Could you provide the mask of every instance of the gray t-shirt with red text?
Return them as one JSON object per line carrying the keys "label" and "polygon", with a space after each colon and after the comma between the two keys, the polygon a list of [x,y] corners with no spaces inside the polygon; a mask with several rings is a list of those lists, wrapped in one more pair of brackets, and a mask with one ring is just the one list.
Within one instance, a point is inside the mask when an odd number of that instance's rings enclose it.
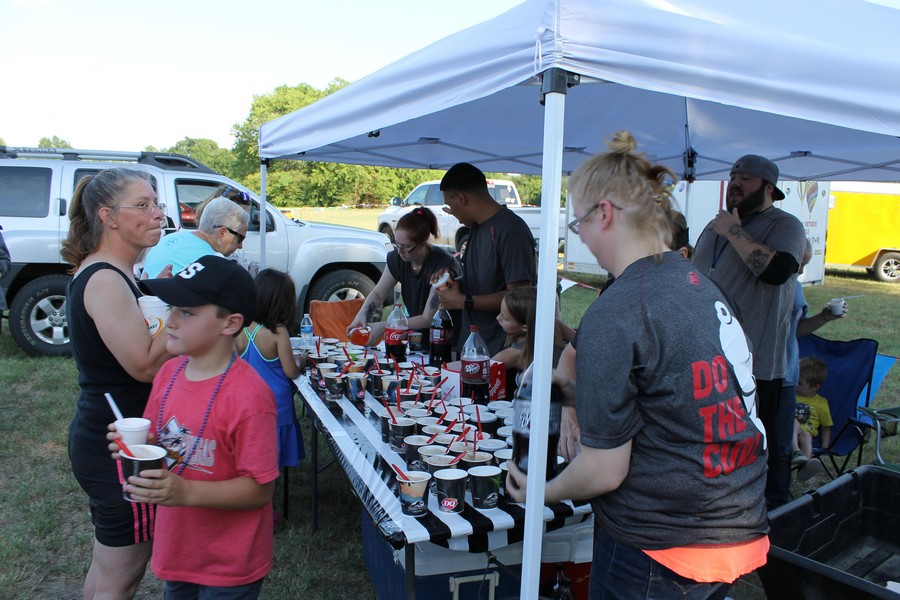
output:
{"label": "gray t-shirt with red text", "polygon": [[764,492],[766,467],[765,434],[755,414],[755,387],[746,337],[720,290],[677,253],[667,252],[661,258],[647,257],[629,265],[613,285],[590,306],[581,324],[577,354],[577,413],[582,445],[609,450],[632,440],[629,472],[618,489],[591,500],[595,514],[605,531],[623,543],[640,549],[662,549],[694,544],[736,543],[754,539],[768,531]]}

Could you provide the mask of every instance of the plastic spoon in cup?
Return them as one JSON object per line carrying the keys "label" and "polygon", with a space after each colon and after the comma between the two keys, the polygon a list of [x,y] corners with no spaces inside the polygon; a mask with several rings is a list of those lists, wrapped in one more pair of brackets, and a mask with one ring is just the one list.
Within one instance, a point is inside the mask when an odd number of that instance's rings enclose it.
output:
{"label": "plastic spoon in cup", "polygon": [[397,420],[392,411],[385,400],[381,400],[389,416],[394,424],[397,424]]}
{"label": "plastic spoon in cup", "polygon": [[123,453],[127,456],[131,458],[135,458],[134,454],[130,450],[121,438],[116,438],[114,441]]}
{"label": "plastic spoon in cup", "polygon": [[409,481],[409,477],[395,464],[391,463],[392,468],[402,480],[407,481]]}
{"label": "plastic spoon in cup", "polygon": [[471,429],[471,426],[466,426],[468,427],[464,427],[461,433],[456,439],[456,441],[464,441],[466,436]]}
{"label": "plastic spoon in cup", "polygon": [[[448,425],[447,426],[443,433],[448,433],[452,428],[452,427],[456,425],[459,420],[459,418],[455,419]],[[443,414],[446,416],[446,413]]]}
{"label": "plastic spoon in cup", "polygon": [[121,420],[125,418],[124,417],[116,403],[110,393],[104,393],[105,397],[113,413],[117,420]]}
{"label": "plastic spoon in cup", "polygon": [[450,461],[449,461],[448,465],[454,465],[458,463],[466,454],[466,452],[463,452],[455,457]]}
{"label": "plastic spoon in cup", "polygon": [[439,431],[432,435],[427,441],[425,445],[429,445],[433,443],[436,438],[437,437],[443,433]]}

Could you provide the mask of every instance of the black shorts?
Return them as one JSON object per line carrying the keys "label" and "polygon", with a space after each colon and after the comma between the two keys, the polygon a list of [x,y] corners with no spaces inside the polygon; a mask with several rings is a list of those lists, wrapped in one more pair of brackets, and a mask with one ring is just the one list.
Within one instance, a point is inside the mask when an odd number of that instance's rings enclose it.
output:
{"label": "black shorts", "polygon": [[126,501],[123,497],[123,480],[120,462],[111,458],[105,437],[84,430],[77,413],[70,426],[69,439],[69,457],[73,473],[81,488],[87,493],[96,540],[105,546],[122,547],[152,540],[156,509],[154,505]]}

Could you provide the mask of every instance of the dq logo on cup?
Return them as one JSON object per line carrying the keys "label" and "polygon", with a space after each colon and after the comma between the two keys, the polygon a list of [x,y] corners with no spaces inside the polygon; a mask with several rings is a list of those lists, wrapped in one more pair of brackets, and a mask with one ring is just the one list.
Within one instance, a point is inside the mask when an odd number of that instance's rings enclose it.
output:
{"label": "dq logo on cup", "polygon": [[448,497],[441,501],[441,505],[445,510],[449,511],[453,511],[459,504],[458,500],[456,498],[452,498]]}

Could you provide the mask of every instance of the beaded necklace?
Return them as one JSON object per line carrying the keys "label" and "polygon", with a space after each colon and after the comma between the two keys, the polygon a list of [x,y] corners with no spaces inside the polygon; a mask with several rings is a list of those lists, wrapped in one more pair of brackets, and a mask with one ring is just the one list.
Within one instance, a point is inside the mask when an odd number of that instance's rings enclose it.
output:
{"label": "beaded necklace", "polygon": [[[183,472],[196,450],[200,440],[205,430],[207,423],[213,404],[228,373],[235,361],[237,356],[234,351],[226,368],[219,379],[206,409],[201,425],[191,449],[182,462],[177,473],[179,476]],[[189,358],[185,358],[179,366],[167,386],[162,398],[158,409],[157,430],[160,433],[163,429],[163,421],[164,409],[170,392],[177,378],[187,365]]]}

